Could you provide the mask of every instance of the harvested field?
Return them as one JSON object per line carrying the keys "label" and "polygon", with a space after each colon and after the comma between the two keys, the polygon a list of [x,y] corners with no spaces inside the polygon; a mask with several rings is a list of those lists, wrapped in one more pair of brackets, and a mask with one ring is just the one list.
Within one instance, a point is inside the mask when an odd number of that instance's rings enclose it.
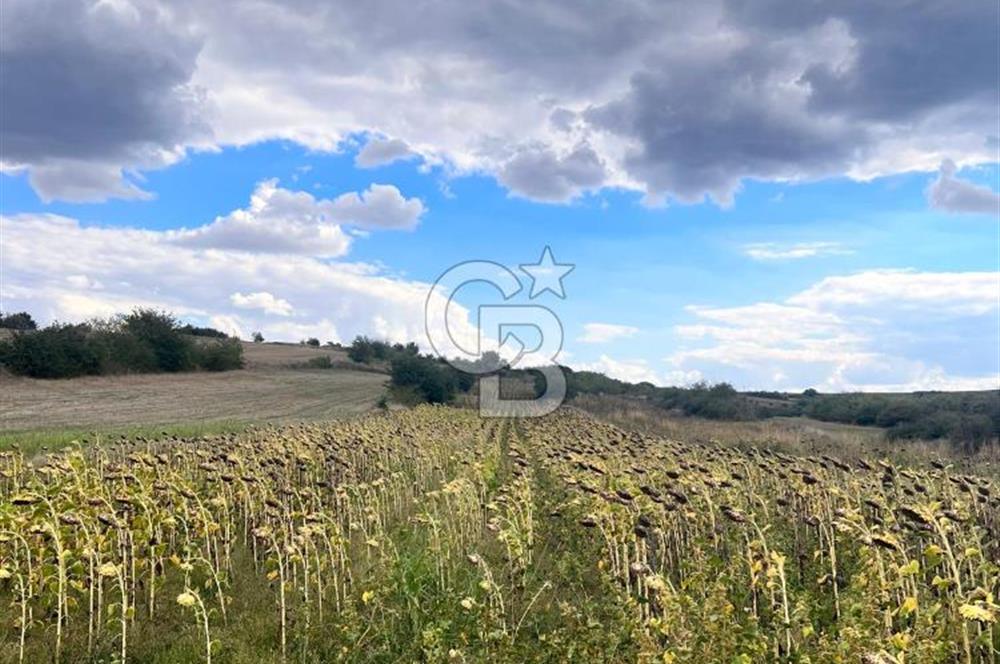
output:
{"label": "harvested field", "polygon": [[318,357],[329,357],[334,364],[353,365],[344,349],[340,347],[313,347],[301,344],[283,343],[265,343],[259,344],[243,341],[244,357],[247,369],[286,368],[303,364]]}
{"label": "harvested field", "polygon": [[320,420],[360,413],[373,407],[382,393],[387,376],[370,372],[331,370],[248,370],[228,372],[91,377],[63,380],[39,380],[3,377],[4,388],[0,392],[0,431],[71,428],[78,429],[228,420],[250,422],[273,421]]}

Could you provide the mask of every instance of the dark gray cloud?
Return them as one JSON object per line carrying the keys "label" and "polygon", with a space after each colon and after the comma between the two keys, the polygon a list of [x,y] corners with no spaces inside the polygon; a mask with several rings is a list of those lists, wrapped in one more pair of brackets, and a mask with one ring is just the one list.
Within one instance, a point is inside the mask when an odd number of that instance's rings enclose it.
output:
{"label": "dark gray cloud", "polygon": [[727,3],[720,17],[720,34],[730,37],[682,49],[666,48],[631,77],[629,91],[618,100],[591,109],[586,115],[597,127],[631,140],[624,162],[625,168],[655,197],[669,195],[685,201],[699,200],[706,194],[725,204],[745,178],[796,179],[838,175],[865,168],[865,162],[892,162],[887,171],[921,168],[924,164],[898,161],[885,154],[903,144],[918,152],[939,149],[932,134],[981,132],[971,143],[985,146],[986,133],[996,122],[995,89],[998,78],[997,3],[961,2],[850,2],[840,3],[774,0],[763,2],[737,1]]}
{"label": "dark gray cloud", "polygon": [[907,0],[823,2],[819,0],[709,0],[700,3],[592,0],[580,2],[427,3],[418,10],[397,0],[334,4],[317,0],[256,0],[252,2],[131,0],[98,3],[75,0],[7,0],[3,12],[0,86],[5,166],[27,166],[37,189],[47,196],[142,195],[137,185],[121,178],[121,168],[147,169],[168,163],[192,144],[240,145],[270,138],[290,139],[316,149],[331,149],[357,133],[393,138],[371,140],[357,157],[362,167],[405,156],[414,144],[431,164],[445,164],[448,174],[491,173],[515,194],[547,201],[567,200],[586,190],[614,184],[643,191],[649,199],[699,200],[707,195],[725,205],[747,178],[794,180],[837,175],[870,176],[912,170],[932,170],[946,153],[964,164],[997,159],[987,140],[996,135],[997,3],[978,0]]}
{"label": "dark gray cloud", "polygon": [[896,122],[947,105],[969,101],[995,102],[995,82],[1000,79],[1000,60],[998,56],[998,25],[1000,6],[996,2],[883,0],[879,2],[848,0],[833,3],[814,0],[791,2],[784,0],[728,0],[729,19],[747,29],[772,37],[798,33],[827,21],[841,21],[848,29],[856,44],[849,63],[822,62],[809,67],[802,78],[811,88],[810,107],[822,112],[837,110],[858,118],[881,119]]}
{"label": "dark gray cloud", "polygon": [[707,194],[722,204],[729,204],[742,179],[752,177],[764,179],[795,178],[805,174],[833,174],[842,169],[858,146],[867,144],[866,129],[831,118],[816,118],[796,107],[797,91],[787,89],[787,78],[780,75],[785,64],[780,46],[757,45],[708,53],[674,53],[648,63],[644,70],[632,76],[629,93],[619,100],[589,110],[584,116],[596,127],[629,138],[633,146],[626,154],[623,165],[631,176],[646,186],[651,199],[667,194],[685,202],[699,201]]}
{"label": "dark gray cloud", "polygon": [[949,159],[942,163],[939,175],[927,190],[927,198],[932,207],[950,212],[962,213],[985,214],[1000,217],[1000,195],[987,187],[956,177],[957,169],[955,163]]}
{"label": "dark gray cloud", "polygon": [[172,24],[168,13],[150,3],[89,3],[76,0],[8,0],[0,13],[0,130],[5,165],[31,167],[33,183],[43,196],[87,200],[110,190],[120,195],[142,195],[137,186],[122,181],[120,170],[123,165],[159,165],[170,159],[165,154],[209,133],[202,116],[204,95],[189,84],[200,48],[200,40],[187,29]]}

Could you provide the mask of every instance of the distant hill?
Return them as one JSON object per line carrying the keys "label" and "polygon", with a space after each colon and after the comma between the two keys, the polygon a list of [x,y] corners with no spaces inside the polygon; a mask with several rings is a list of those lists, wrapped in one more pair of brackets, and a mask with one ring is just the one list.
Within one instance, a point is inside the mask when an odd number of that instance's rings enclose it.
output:
{"label": "distant hill", "polygon": [[674,413],[721,420],[756,420],[774,417],[807,417],[821,421],[883,428],[890,439],[947,439],[957,446],[970,451],[998,441],[1000,437],[1000,390],[962,392],[864,393],[823,394],[811,389],[801,393],[765,392],[761,391],[739,392],[727,383],[710,384],[699,383],[689,387],[658,387],[648,383],[627,383],[595,372],[567,370],[568,395],[571,399],[579,395],[610,395],[640,400]]}

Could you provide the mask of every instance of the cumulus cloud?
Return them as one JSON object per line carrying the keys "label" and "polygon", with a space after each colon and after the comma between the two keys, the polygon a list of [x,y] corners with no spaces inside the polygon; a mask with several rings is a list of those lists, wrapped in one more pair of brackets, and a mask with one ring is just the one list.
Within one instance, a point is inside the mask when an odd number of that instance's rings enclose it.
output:
{"label": "cumulus cloud", "polygon": [[629,326],[603,323],[586,323],[584,326],[584,333],[576,340],[583,343],[605,343],[613,341],[617,339],[631,337],[639,332],[638,328]]}
{"label": "cumulus cloud", "polygon": [[234,293],[230,296],[230,300],[234,307],[245,309],[258,309],[270,314],[282,316],[287,316],[291,314],[293,309],[292,305],[286,300],[276,297],[270,293],[265,291],[261,291],[247,294]]}
{"label": "cumulus cloud", "polygon": [[413,229],[426,210],[419,198],[406,199],[394,185],[372,184],[365,192],[354,192],[343,194],[332,201],[328,208],[331,217],[352,225],[367,229]]}
{"label": "cumulus cloud", "polygon": [[557,154],[551,150],[542,148],[530,148],[519,152],[502,166],[499,175],[500,182],[519,195],[539,201],[552,202],[565,202],[578,196],[586,190],[597,188],[604,184],[607,175],[604,164],[595,151],[589,145],[581,145],[564,155]]}
{"label": "cumulus cloud", "polygon": [[941,165],[938,177],[930,186],[927,191],[927,197],[931,207],[949,212],[986,214],[1000,217],[1000,194],[987,187],[964,180],[956,176],[957,168],[955,162],[946,159]]}
{"label": "cumulus cloud", "polygon": [[259,183],[253,193],[249,206],[220,217],[210,224],[192,229],[186,229],[169,233],[168,238],[178,245],[201,248],[232,249],[253,252],[289,253],[337,257],[346,254],[350,245],[350,238],[329,215],[329,202],[317,201],[311,194],[301,191],[294,192],[278,187],[276,179]]}
{"label": "cumulus cloud", "polygon": [[754,243],[746,245],[743,249],[743,253],[750,258],[759,261],[772,261],[801,259],[832,255],[842,255],[851,253],[851,251],[844,248],[842,244],[837,242],[808,242],[789,244],[782,244],[770,243]]}
{"label": "cumulus cloud", "polygon": [[573,370],[580,371],[594,371],[616,379],[631,383],[647,382],[659,386],[689,386],[702,380],[703,376],[698,369],[675,369],[659,372],[644,359],[617,359],[602,353],[597,361],[591,362],[569,362]]}
{"label": "cumulus cloud", "polygon": [[367,229],[406,229],[414,227],[426,209],[418,198],[407,199],[392,185],[373,184],[364,193],[349,192],[332,199],[317,199],[307,192],[282,189],[274,178],[259,183],[252,194],[249,206],[219,217],[210,224],[196,228],[169,232],[166,237],[173,243],[189,247],[227,249],[266,253],[285,253],[329,257],[344,256],[348,251],[352,240],[341,228],[342,224]]}
{"label": "cumulus cloud", "polygon": [[[277,259],[271,254],[218,247],[206,248],[178,243],[170,232],[87,225],[71,218],[46,214],[0,215],[0,249],[4,258],[0,299],[13,310],[29,310],[44,322],[55,320],[74,321],[121,312],[139,306],[167,309],[196,324],[212,324],[245,335],[259,329],[267,339],[296,341],[309,335],[326,340],[349,340],[359,334],[378,336],[389,332],[392,341],[426,340],[424,310],[430,286],[424,283],[389,277],[370,265],[320,260],[310,255],[286,254]],[[466,310],[453,303],[452,333],[475,339]],[[100,288],[79,288],[100,283]],[[77,277],[86,274],[87,285]]]}
{"label": "cumulus cloud", "polygon": [[746,178],[788,181],[839,175],[861,178],[913,170],[933,170],[947,153],[963,164],[995,160],[995,85],[997,72],[997,3],[964,0],[948,3],[803,3],[796,0],[677,2],[588,2],[585,9],[556,2],[499,4],[439,2],[415,12],[397,0],[346,4],[332,11],[319,0],[253,2],[130,0],[111,2],[8,0],[0,17],[0,94],[4,99],[4,168],[26,168],[36,189],[45,197],[93,200],[102,196],[143,196],[142,187],[129,173],[170,164],[191,148],[287,139],[317,150],[337,150],[353,135],[377,136],[357,156],[362,168],[406,156],[415,144],[428,164],[442,165],[448,175],[489,173],[520,197],[562,202],[604,185],[643,191],[649,202],[714,200],[729,205]]}
{"label": "cumulus cloud", "polygon": [[670,386],[685,387],[690,386],[703,380],[701,372],[697,370],[672,370],[666,372],[664,376],[663,385]]}
{"label": "cumulus cloud", "polygon": [[362,168],[371,168],[392,163],[396,161],[412,158],[416,156],[404,140],[374,137],[369,139],[355,157],[355,165]]}
{"label": "cumulus cloud", "polygon": [[96,163],[81,159],[48,159],[41,163],[33,164],[29,170],[29,182],[44,203],[49,203],[56,199],[79,203],[100,202],[110,197],[123,199],[150,200],[155,196],[142,188],[132,175],[125,173],[118,164]]}
{"label": "cumulus cloud", "polygon": [[618,360],[602,353],[598,361],[587,363],[575,363],[572,368],[579,371],[591,371],[598,372],[619,380],[632,383],[648,382],[657,385],[662,385],[663,381],[649,365],[646,360],[638,359]]}
{"label": "cumulus cloud", "polygon": [[811,310],[838,310],[851,307],[874,309],[884,307],[909,311],[919,311],[921,315],[929,317],[971,315],[985,315],[1000,307],[1000,272],[920,272],[913,270],[871,270],[851,275],[827,277],[805,290],[789,298],[787,303],[807,307]]}
{"label": "cumulus cloud", "polygon": [[682,348],[667,358],[671,365],[682,370],[696,369],[713,380],[728,380],[738,385],[779,389],[800,389],[808,387],[830,390],[996,389],[1000,384],[1000,362],[995,343],[1000,334],[1000,273],[970,272],[959,273],[876,270],[845,276],[828,277],[781,302],[761,302],[739,307],[688,307],[694,321],[674,327]]}

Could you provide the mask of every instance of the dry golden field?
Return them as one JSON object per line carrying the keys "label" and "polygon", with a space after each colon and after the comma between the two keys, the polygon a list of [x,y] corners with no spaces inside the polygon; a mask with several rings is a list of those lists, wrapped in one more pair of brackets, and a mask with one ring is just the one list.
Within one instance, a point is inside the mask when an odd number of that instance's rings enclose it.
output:
{"label": "dry golden field", "polygon": [[[322,420],[362,413],[372,408],[384,391],[386,375],[370,371],[340,369],[352,365],[343,351],[325,348],[318,349],[289,344],[248,344],[244,345],[247,369],[227,372],[81,377],[61,380],[45,380],[0,376],[0,436],[14,432],[112,430],[197,423],[242,423]],[[305,369],[302,364],[314,358],[329,356],[335,369]]]}

